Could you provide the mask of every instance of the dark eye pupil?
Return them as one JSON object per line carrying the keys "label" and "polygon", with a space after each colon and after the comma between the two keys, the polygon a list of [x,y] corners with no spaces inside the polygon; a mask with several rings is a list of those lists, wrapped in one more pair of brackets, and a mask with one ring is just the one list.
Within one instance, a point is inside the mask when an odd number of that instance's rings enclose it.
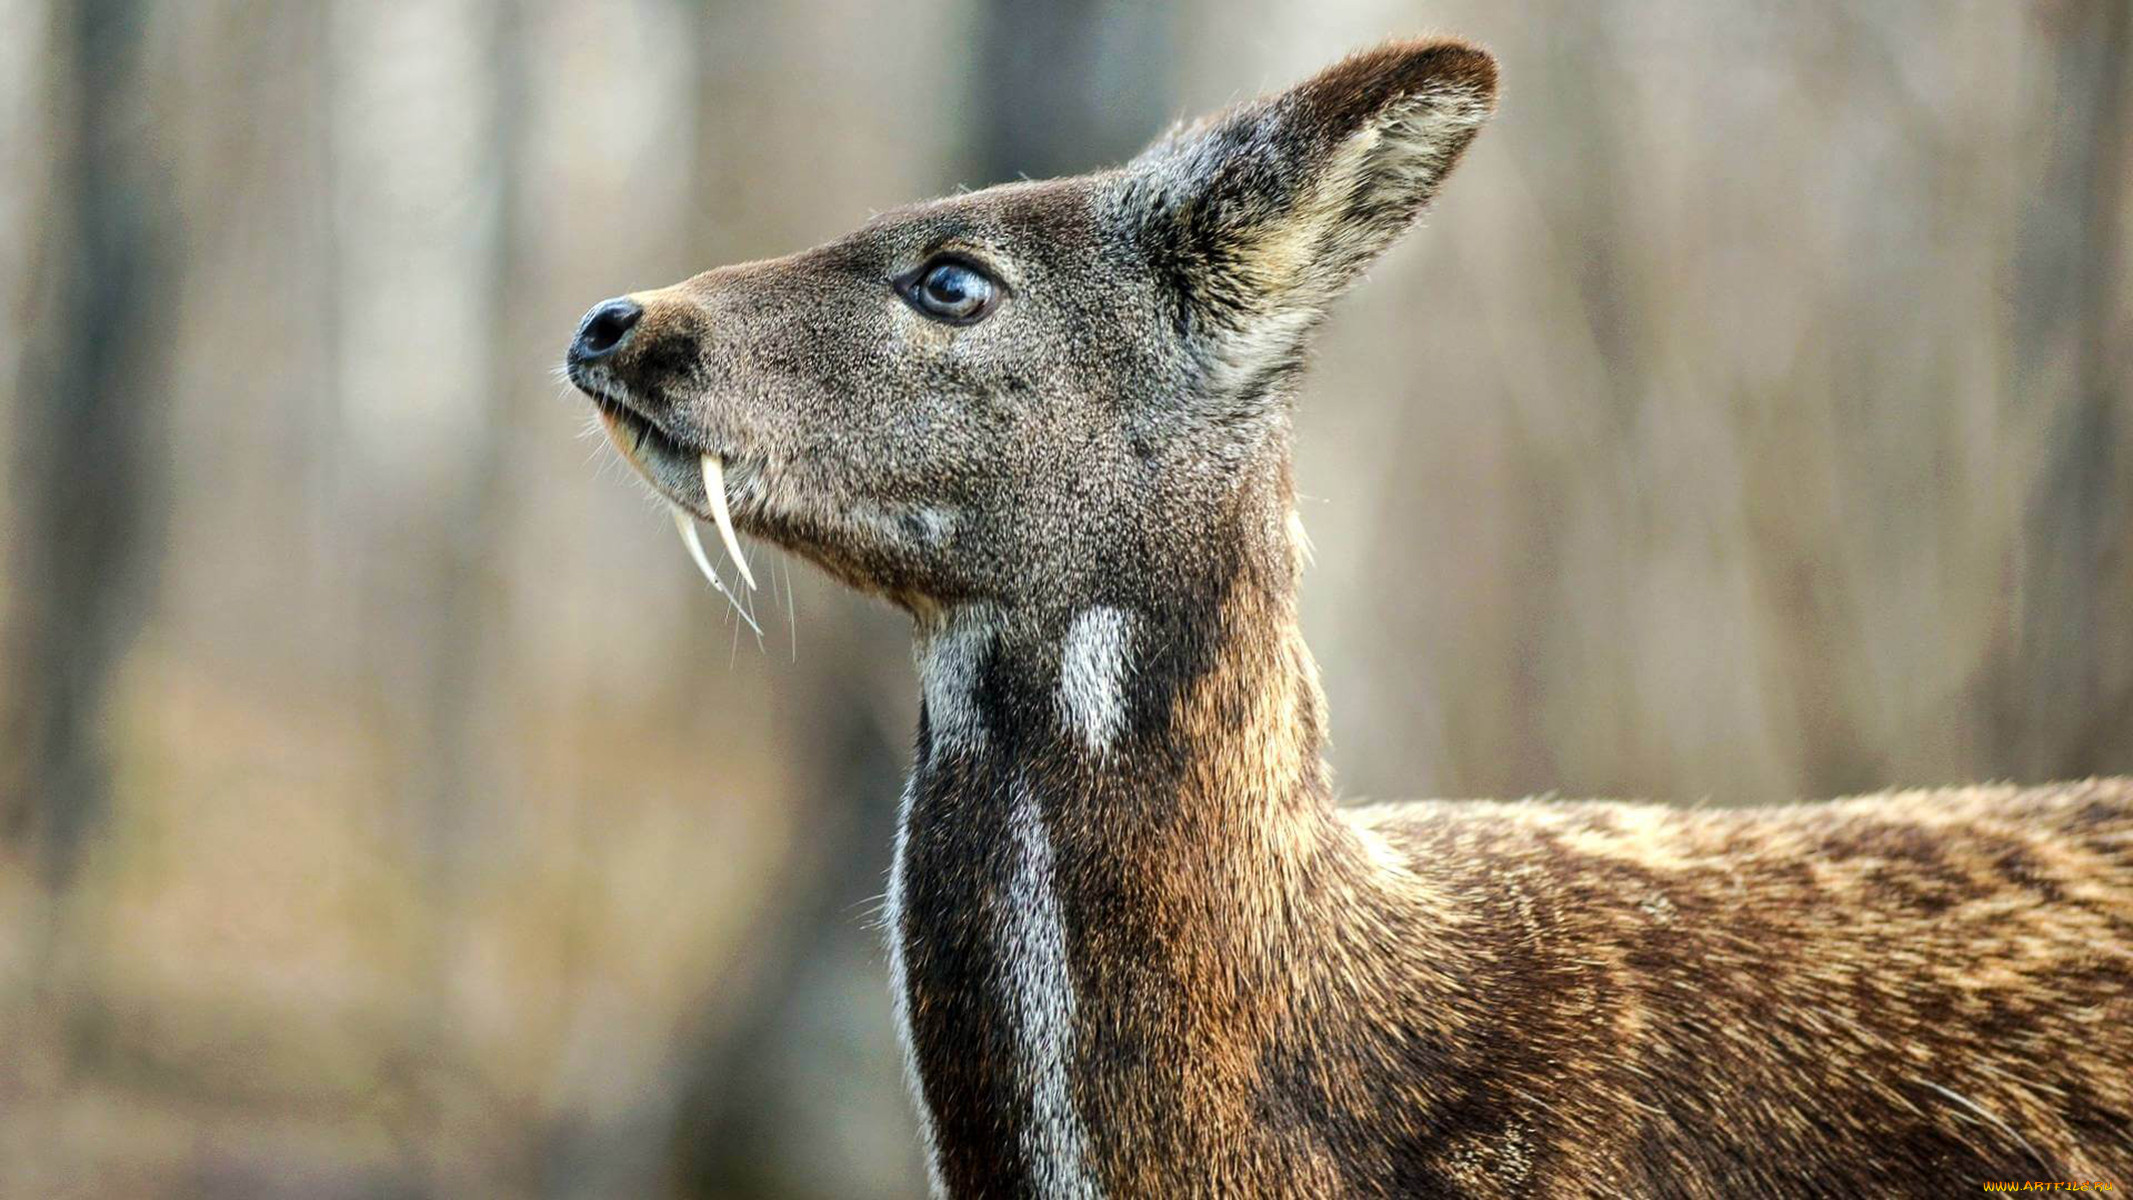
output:
{"label": "dark eye pupil", "polygon": [[970,324],[982,319],[993,309],[1001,287],[983,270],[951,258],[943,258],[927,264],[922,271],[901,278],[894,285],[906,302],[923,315],[951,324]]}
{"label": "dark eye pupil", "polygon": [[972,299],[979,286],[972,273],[966,269],[955,265],[943,265],[928,273],[924,286],[929,298],[941,306],[951,308],[961,307]]}

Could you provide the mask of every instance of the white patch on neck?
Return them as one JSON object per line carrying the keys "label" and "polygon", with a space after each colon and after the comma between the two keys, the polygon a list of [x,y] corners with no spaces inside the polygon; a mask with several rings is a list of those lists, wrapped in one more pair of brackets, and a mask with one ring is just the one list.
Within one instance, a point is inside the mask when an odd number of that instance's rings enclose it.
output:
{"label": "white patch on neck", "polygon": [[915,647],[931,742],[935,747],[970,751],[984,745],[985,733],[976,695],[979,671],[995,636],[994,614],[988,607],[976,606],[956,610],[937,627],[921,635]]}
{"label": "white patch on neck", "polygon": [[1061,909],[1054,885],[1052,848],[1035,799],[1024,780],[1015,781],[1008,823],[1015,858],[1007,911],[1000,933],[1000,972],[1007,1002],[1014,1018],[1021,1075],[1028,1088],[1029,1119],[1021,1131],[1021,1148],[1036,1193],[1046,1197],[1093,1198],[1103,1195],[1089,1168],[1087,1136],[1074,1102],[1070,1071],[1075,1048],[1075,998],[1069,970]]}
{"label": "white patch on neck", "polygon": [[903,893],[910,818],[917,786],[915,778],[907,783],[900,802],[891,869],[882,912],[882,924],[886,938],[893,1015],[903,1053],[903,1074],[918,1118],[930,1195],[941,1198],[947,1195],[940,1173],[938,1145],[932,1113],[926,1099],[909,1018],[908,981],[903,923]]}
{"label": "white patch on neck", "polygon": [[1126,712],[1126,685],[1131,666],[1132,616],[1127,611],[1105,606],[1093,606],[1078,614],[1066,635],[1062,655],[1060,703],[1068,731],[1078,734],[1092,752],[1104,752],[1124,726]]}

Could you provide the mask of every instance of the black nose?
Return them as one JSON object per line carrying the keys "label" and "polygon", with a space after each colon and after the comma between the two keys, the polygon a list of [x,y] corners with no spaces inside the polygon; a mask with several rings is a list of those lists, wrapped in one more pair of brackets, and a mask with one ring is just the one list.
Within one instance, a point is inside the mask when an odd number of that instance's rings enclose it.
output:
{"label": "black nose", "polygon": [[594,362],[611,356],[624,345],[643,314],[642,306],[625,296],[605,301],[595,307],[584,319],[569,351],[569,360],[574,363]]}

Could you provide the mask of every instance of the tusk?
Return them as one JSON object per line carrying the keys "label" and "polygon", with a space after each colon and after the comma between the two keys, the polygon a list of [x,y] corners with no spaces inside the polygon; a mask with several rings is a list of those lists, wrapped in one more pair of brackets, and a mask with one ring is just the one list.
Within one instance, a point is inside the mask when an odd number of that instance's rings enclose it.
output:
{"label": "tusk", "polygon": [[672,510],[673,520],[696,566],[713,587],[733,605],[735,610],[757,635],[761,636],[760,628],[739,603],[713,570],[702,544],[693,517],[676,505]]}
{"label": "tusk", "polygon": [[726,550],[735,563],[749,589],[754,590],[757,586],[737,539],[728,508],[724,485],[721,459],[716,454],[704,453],[700,459],[701,472],[709,506],[716,526]]}

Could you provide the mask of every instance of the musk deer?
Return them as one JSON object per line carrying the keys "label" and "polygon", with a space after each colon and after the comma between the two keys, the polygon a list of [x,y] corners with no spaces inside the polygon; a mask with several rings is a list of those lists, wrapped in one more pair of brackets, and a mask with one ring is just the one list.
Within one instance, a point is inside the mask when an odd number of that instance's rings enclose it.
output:
{"label": "musk deer", "polygon": [[1322,755],[1325,707],[1294,608],[1303,552],[1290,478],[1290,409],[1307,343],[1329,303],[1414,221],[1495,107],[1495,61],[1458,41],[1420,41],[1361,52],[1292,88],[1174,130],[1126,165],[1075,178],[1011,184],[890,212],[826,246],[602,303],[583,322],[567,361],[622,454],[680,511],[743,531],[801,555],[913,616],[923,703],[884,909],[894,999],[935,1194],[960,1196],[1935,1195],[1999,1179],[2105,1180],[2133,1189],[2133,783],[2122,780],[1893,794],[1759,810],[1688,810],[1615,802],[1435,802],[1339,809]]}

